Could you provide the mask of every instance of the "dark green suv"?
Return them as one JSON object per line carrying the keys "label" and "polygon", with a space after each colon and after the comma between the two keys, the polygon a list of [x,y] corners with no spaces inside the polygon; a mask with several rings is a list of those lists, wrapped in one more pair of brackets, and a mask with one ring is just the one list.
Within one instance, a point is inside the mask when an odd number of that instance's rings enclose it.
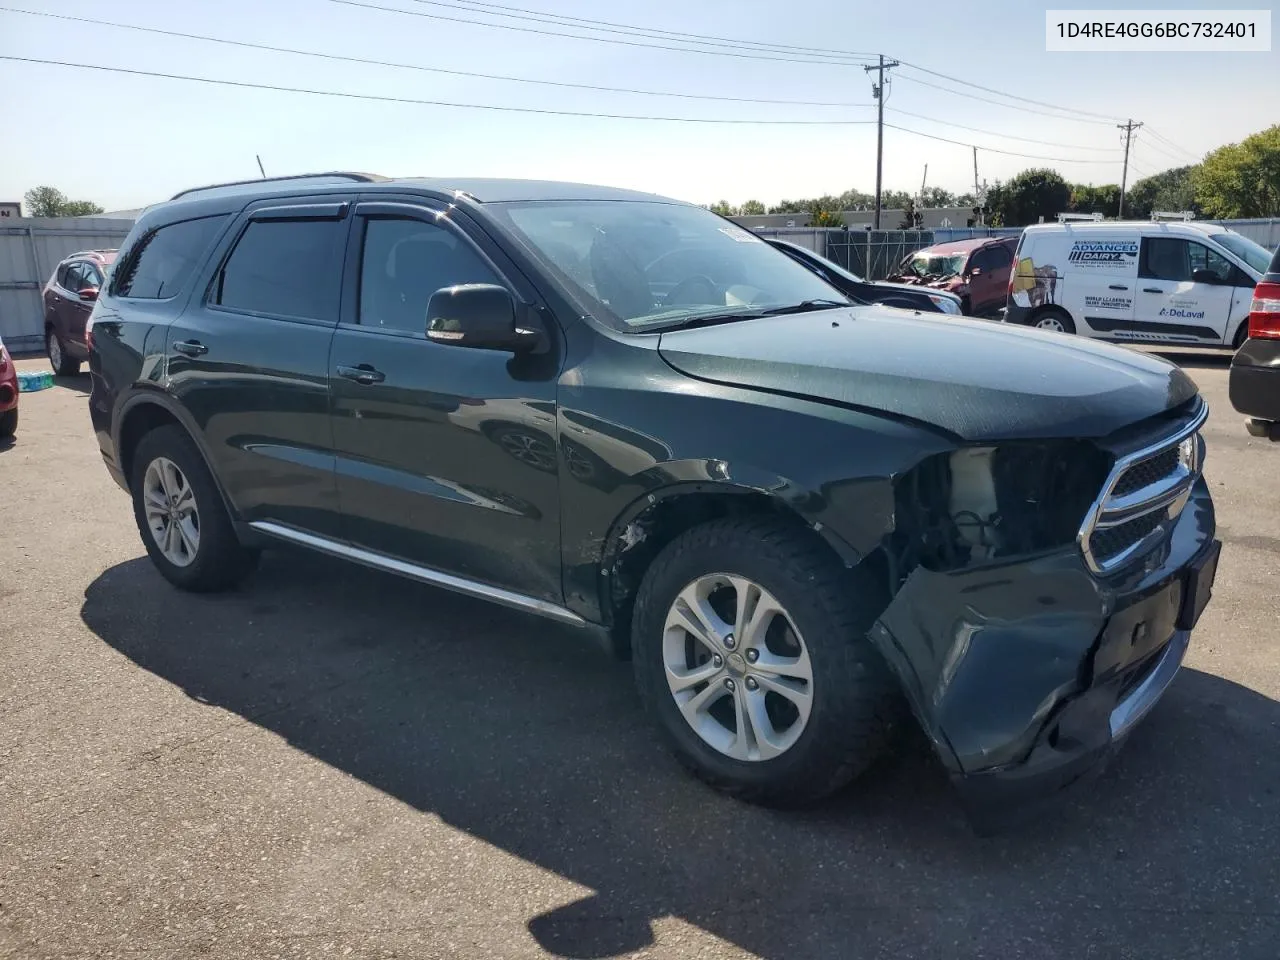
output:
{"label": "dark green suv", "polygon": [[108,470],[131,495],[141,536],[160,573],[185,590],[228,589],[251,571],[261,547],[295,544],[584,628],[632,660],[642,695],[679,756],[705,779],[750,799],[777,804],[816,800],[848,781],[882,750],[901,704],[908,704],[974,812],[1056,790],[1098,764],[1171,682],[1211,588],[1218,550],[1199,430],[1208,410],[1188,376],[1164,361],[1078,338],[848,302],[836,289],[754,235],[700,207],[622,190],[545,182],[393,180],[358,174],[328,174],[193,189],[145,212],[128,237],[90,319],[91,413]]}

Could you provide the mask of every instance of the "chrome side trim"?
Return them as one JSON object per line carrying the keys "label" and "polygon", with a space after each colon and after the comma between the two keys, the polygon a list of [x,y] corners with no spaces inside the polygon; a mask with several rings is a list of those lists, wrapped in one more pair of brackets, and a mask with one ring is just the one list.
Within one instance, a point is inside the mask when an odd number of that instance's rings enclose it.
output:
{"label": "chrome side trim", "polygon": [[587,626],[587,621],[575,613],[557,604],[372,552],[344,543],[269,521],[253,521],[248,525],[253,529],[264,534],[376,569],[393,573],[459,593],[487,600],[517,610],[538,615],[576,626]]}
{"label": "chrome side trim", "polygon": [[[1209,415],[1208,403],[1202,399],[1197,414],[1177,431],[1147,446],[1117,459],[1098,496],[1090,506],[1078,532],[1077,543],[1090,570],[1096,574],[1108,574],[1118,569],[1157,540],[1164,531],[1156,530],[1115,556],[1099,561],[1093,553],[1091,539],[1095,530],[1111,528],[1160,510],[1167,510],[1169,519],[1175,519],[1185,506],[1192,487],[1202,473],[1205,448],[1203,438],[1197,435]],[[1113,491],[1126,472],[1137,464],[1195,436],[1193,452],[1194,462],[1191,468],[1180,467],[1168,478],[1164,478],[1137,491],[1113,498]]]}
{"label": "chrome side trim", "polygon": [[1128,697],[1114,708],[1109,719],[1110,731],[1113,739],[1121,736],[1128,732],[1148,713],[1172,682],[1180,668],[1190,642],[1190,631],[1180,630],[1174,633],[1156,665],[1148,676],[1132,691]]}

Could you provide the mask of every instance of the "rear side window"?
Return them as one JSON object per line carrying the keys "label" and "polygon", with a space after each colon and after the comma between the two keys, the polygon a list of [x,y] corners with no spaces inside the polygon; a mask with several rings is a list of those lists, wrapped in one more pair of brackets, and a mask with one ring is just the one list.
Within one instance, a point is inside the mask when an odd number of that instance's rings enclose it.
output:
{"label": "rear side window", "polygon": [[205,251],[225,220],[225,215],[178,222],[162,227],[145,236],[131,253],[122,269],[115,271],[113,292],[116,296],[145,299],[164,299],[176,295],[190,278]]}
{"label": "rear side window", "polygon": [[986,249],[991,259],[991,264],[994,269],[998,269],[1006,267],[1012,262],[1012,253],[1008,246],[1002,244]]}
{"label": "rear side window", "polygon": [[347,220],[254,220],[249,223],[219,275],[213,302],[228,309],[284,317],[312,319],[336,324],[338,316],[342,257]]}

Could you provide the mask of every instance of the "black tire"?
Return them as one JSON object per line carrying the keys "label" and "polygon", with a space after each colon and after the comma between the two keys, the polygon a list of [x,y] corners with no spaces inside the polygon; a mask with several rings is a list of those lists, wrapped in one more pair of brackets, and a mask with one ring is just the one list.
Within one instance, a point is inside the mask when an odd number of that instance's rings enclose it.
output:
{"label": "black tire", "polygon": [[[46,353],[50,360],[55,376],[68,377],[79,375],[81,367],[81,362],[71,357],[67,352],[65,346],[56,332],[52,327],[46,331]],[[55,341],[57,346],[56,361],[54,347]]]}
{"label": "black tire", "polygon": [[1066,311],[1056,308],[1052,308],[1039,311],[1028,320],[1028,325],[1040,329],[1042,322],[1052,318],[1062,325],[1062,331],[1054,331],[1069,334],[1076,334],[1076,329],[1073,319]]}
{"label": "black tire", "polygon": [[19,411],[17,407],[0,414],[0,440],[8,440],[13,438],[17,430],[19,419]]}
{"label": "black tire", "polygon": [[[831,556],[827,547],[811,532],[764,517],[713,520],[681,534],[654,559],[641,585],[635,605],[631,642],[636,680],[642,698],[681,761],[699,778],[725,792],[755,803],[786,807],[815,803],[844,786],[884,753],[904,702],[894,679],[866,634],[881,609],[882,590],[871,571],[861,567],[850,572]],[[805,641],[813,671],[811,712],[800,736],[783,754],[767,760],[737,760],[711,746],[686,722],[667,684],[661,641],[667,614],[678,593],[697,578],[714,572],[747,577],[774,595]]]}
{"label": "black tire", "polygon": [[[244,579],[256,566],[260,551],[247,548],[239,542],[219,490],[195,443],[180,426],[160,426],[143,436],[134,453],[130,486],[136,523],[149,556],[162,575],[177,587],[194,592],[214,592],[232,588]],[[199,518],[199,541],[194,558],[188,565],[181,566],[169,560],[162,551],[147,522],[143,502],[144,478],[148,468],[159,456],[168,459],[181,470],[194,496]]]}
{"label": "black tire", "polygon": [[1248,338],[1248,328],[1249,326],[1247,317],[1239,326],[1232,342],[1232,349],[1238,351],[1243,345]]}

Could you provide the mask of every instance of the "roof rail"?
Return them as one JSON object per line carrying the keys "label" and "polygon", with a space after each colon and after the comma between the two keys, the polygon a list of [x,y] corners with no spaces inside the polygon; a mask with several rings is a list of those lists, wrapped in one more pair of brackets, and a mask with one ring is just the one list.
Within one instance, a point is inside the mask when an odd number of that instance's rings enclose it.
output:
{"label": "roof rail", "polygon": [[1194,220],[1194,211],[1153,211],[1150,218],[1154,221],[1165,220],[1173,220],[1190,221]]}
{"label": "roof rail", "polygon": [[170,201],[199,192],[221,188],[256,184],[327,178],[340,179],[365,183],[385,181],[389,178],[375,174],[340,171],[292,175],[264,178],[259,178],[206,185],[186,189],[172,196]]}

